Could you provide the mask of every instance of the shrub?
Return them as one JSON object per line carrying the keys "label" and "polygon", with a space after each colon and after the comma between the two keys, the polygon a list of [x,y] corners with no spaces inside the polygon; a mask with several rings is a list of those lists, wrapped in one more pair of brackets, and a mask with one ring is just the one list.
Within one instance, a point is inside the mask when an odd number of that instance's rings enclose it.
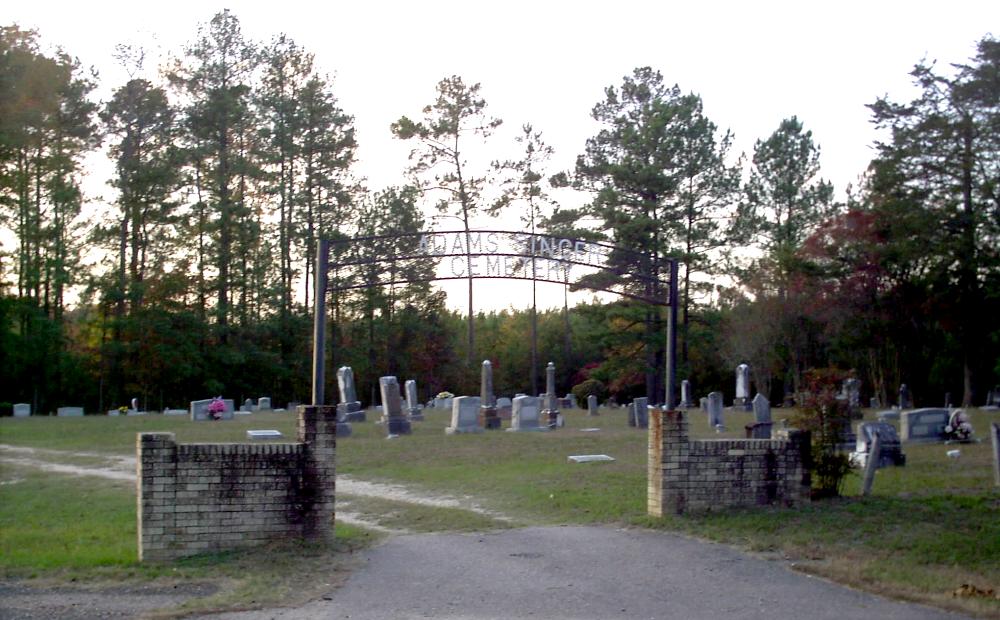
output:
{"label": "shrub", "polygon": [[848,455],[838,450],[838,446],[849,431],[851,419],[849,408],[846,401],[836,399],[839,387],[843,380],[843,373],[833,368],[809,369],[805,374],[806,390],[799,396],[800,404],[799,412],[790,419],[795,427],[811,431],[812,443],[812,469],[814,484],[813,496],[818,498],[839,496],[846,476],[852,471]]}
{"label": "shrub", "polygon": [[592,395],[597,396],[598,402],[602,402],[608,397],[608,390],[604,383],[596,379],[587,379],[571,388],[571,392],[581,407],[585,407],[588,396]]}

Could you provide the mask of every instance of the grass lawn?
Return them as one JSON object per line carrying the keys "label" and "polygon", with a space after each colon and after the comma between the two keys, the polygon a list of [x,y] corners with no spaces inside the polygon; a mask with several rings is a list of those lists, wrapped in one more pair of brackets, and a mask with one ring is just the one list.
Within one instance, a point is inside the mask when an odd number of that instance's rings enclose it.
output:
{"label": "grass lawn", "polygon": [[[459,510],[359,497],[342,497],[349,511],[377,520],[385,527],[422,531],[487,529],[521,524],[608,523],[677,531],[788,559],[800,569],[872,591],[994,618],[1000,614],[1000,599],[951,596],[963,583],[1000,592],[1000,492],[994,487],[987,422],[1000,420],[1000,414],[972,411],[972,422],[983,443],[946,446],[940,444],[904,445],[908,465],[878,471],[872,497],[858,498],[859,476],[850,477],[843,498],[815,503],[800,509],[736,510],[653,520],[645,515],[647,433],[626,427],[624,408],[591,418],[579,410],[565,412],[568,426],[552,433],[491,433],[445,437],[448,413],[429,410],[426,421],[413,423],[413,435],[386,441],[382,427],[369,423],[354,424],[354,436],[338,441],[338,473],[364,480],[393,482],[455,497],[470,496],[479,506],[514,519],[511,523]],[[196,558],[168,568],[135,563],[135,490],[129,483],[46,474],[23,467],[2,465],[0,471],[0,574],[18,577],[62,578],[68,576],[198,579],[222,575],[234,583],[204,606],[244,604],[255,580],[282,582],[285,573],[325,566],[336,572],[336,553],[317,548],[282,554],[270,550]],[[134,455],[137,432],[170,431],[182,442],[243,442],[247,428],[282,430],[286,437],[295,437],[294,413],[259,414],[221,423],[192,423],[185,418],[164,416],[0,419],[0,444],[89,453],[84,459]],[[753,414],[726,412],[729,431],[720,435],[708,429],[704,413],[691,411],[692,438],[738,437]],[[375,539],[372,533],[338,524],[338,549],[354,549]],[[611,463],[568,464],[567,455],[605,453],[617,459]],[[33,458],[65,459],[61,456],[38,452]],[[958,447],[962,455],[950,460],[945,452]],[[283,566],[270,560],[277,556],[288,558]],[[586,427],[599,427],[599,432],[580,432]]]}

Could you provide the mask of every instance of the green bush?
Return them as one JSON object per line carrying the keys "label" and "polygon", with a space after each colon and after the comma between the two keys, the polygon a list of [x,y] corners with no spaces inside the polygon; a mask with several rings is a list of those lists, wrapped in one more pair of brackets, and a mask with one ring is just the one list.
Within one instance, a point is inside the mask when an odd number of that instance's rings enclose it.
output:
{"label": "green bush", "polygon": [[591,395],[597,396],[598,402],[602,402],[608,397],[608,390],[604,383],[596,379],[587,379],[571,388],[571,392],[581,407],[585,407],[587,402],[587,398]]}

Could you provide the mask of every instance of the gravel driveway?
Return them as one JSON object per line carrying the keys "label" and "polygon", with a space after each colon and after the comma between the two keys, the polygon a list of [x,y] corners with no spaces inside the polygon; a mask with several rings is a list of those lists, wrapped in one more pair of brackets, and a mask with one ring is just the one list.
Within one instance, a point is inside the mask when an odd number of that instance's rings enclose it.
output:
{"label": "gravel driveway", "polygon": [[569,619],[660,618],[697,619],[828,620],[926,620],[965,617],[926,607],[891,601],[790,570],[785,562],[755,558],[729,548],[665,533],[592,526],[584,527],[536,527],[485,534],[433,534],[397,536],[368,552],[365,566],[357,570],[343,587],[301,608],[268,610],[208,616],[213,620],[330,619],[359,620],[437,618],[478,620],[524,618]]}

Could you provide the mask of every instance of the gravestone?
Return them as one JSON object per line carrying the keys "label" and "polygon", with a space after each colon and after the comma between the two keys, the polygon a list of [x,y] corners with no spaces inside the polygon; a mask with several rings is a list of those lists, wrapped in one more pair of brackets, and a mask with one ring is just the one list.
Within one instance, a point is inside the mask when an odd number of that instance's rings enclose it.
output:
{"label": "gravestone", "polygon": [[398,381],[395,376],[383,376],[379,380],[383,412],[388,435],[406,435],[411,434],[411,423],[403,412]]}
{"label": "gravestone", "polygon": [[57,417],[77,417],[84,416],[84,409],[81,407],[58,407],[57,410]]}
{"label": "gravestone", "polygon": [[867,464],[874,438],[878,434],[880,444],[878,468],[890,466],[905,466],[906,459],[902,450],[900,437],[892,425],[882,422],[862,422],[857,425],[856,444],[855,449],[851,456],[852,461],[856,466],[864,468]]}
{"label": "gravestone", "polygon": [[736,384],[735,397],[733,407],[745,407],[749,400],[750,384],[749,366],[744,363],[737,366],[736,371]]}
{"label": "gravestone", "polygon": [[452,410],[451,425],[445,429],[445,433],[449,435],[455,434],[474,433],[478,433],[483,432],[483,428],[479,424],[479,413],[480,401],[479,397],[460,396],[452,399]]}
{"label": "gravestone", "polygon": [[31,405],[27,403],[17,403],[13,405],[13,416],[18,418],[23,417],[29,417],[31,414]]}
{"label": "gravestone", "polygon": [[187,410],[175,409],[168,408],[163,410],[163,415],[172,416],[176,416],[185,415],[189,414]]}
{"label": "gravestone", "polygon": [[716,391],[710,393],[707,398],[706,408],[707,410],[709,427],[713,429],[724,426],[723,413],[723,393]]}
{"label": "gravestone", "polygon": [[706,397],[701,397],[699,400],[699,407],[702,412],[707,413],[708,411],[708,398]]}
{"label": "gravestone", "polygon": [[860,394],[861,388],[861,380],[852,377],[845,380],[842,387],[844,399],[846,400],[850,415],[855,419],[861,416]]}
{"label": "gravestone", "polygon": [[996,387],[988,392],[985,406],[982,409],[986,411],[995,411],[1000,410],[1000,387]]}
{"label": "gravestone", "polygon": [[435,397],[433,400],[433,407],[437,409],[445,409],[451,411],[454,397],[447,397],[443,398]]}
{"label": "gravestone", "polygon": [[588,406],[588,416],[599,416],[598,404],[598,400],[596,396],[592,394],[588,396],[587,400]]}
{"label": "gravestone", "polygon": [[905,442],[937,442],[945,440],[945,428],[948,424],[950,417],[950,413],[947,409],[931,408],[923,408],[901,413],[901,440]]}
{"label": "gravestone", "polygon": [[[214,399],[202,399],[204,400],[191,401],[189,408],[190,419],[193,421],[209,421],[213,419],[208,412],[208,406],[212,403]],[[225,420],[233,419],[235,410],[234,401],[231,399],[221,399],[224,405],[224,409],[220,419]]]}
{"label": "gravestone", "polygon": [[257,402],[256,411],[273,411],[270,397],[260,397]]}
{"label": "gravestone", "polygon": [[693,407],[693,404],[691,398],[691,385],[689,380],[686,379],[681,381],[681,401],[678,406],[680,409],[687,409]]}
{"label": "gravestone", "polygon": [[507,430],[510,432],[533,431],[545,431],[549,429],[540,423],[539,397],[526,396],[515,397],[512,402],[512,407],[511,426]]}
{"label": "gravestone", "polygon": [[882,422],[899,421],[900,419],[900,411],[893,409],[891,410],[886,410],[878,412],[876,415],[878,421]]}
{"label": "gravestone", "polygon": [[424,417],[422,412],[422,408],[418,401],[416,381],[412,379],[406,381],[404,385],[405,389],[408,416],[411,421],[423,421]]}
{"label": "gravestone", "polygon": [[240,407],[240,411],[249,413],[253,411],[255,407],[252,399],[248,398],[244,401],[242,406]]}
{"label": "gravestone", "polygon": [[498,398],[496,403],[498,416],[502,419],[510,420],[512,416],[512,399],[505,397]]}
{"label": "gravestone", "polygon": [[501,428],[502,421],[498,415],[493,390],[492,366],[490,360],[483,360],[481,368],[480,418],[483,428],[487,430],[497,430]]}
{"label": "gravestone", "polygon": [[635,398],[630,406],[629,413],[629,426],[639,428],[648,428],[648,398],[645,397]]}
{"label": "gravestone", "polygon": [[755,416],[755,423],[746,426],[748,432],[746,437],[756,439],[770,439],[771,435],[772,423],[770,404],[767,398],[762,393],[757,393],[752,402],[753,411]]}
{"label": "gravestone", "polygon": [[569,392],[563,399],[564,407],[565,408],[573,409],[577,408],[576,396]]}
{"label": "gravestone", "polygon": [[908,409],[913,407],[911,394],[907,385],[902,383],[899,390],[899,409]]}
{"label": "gravestone", "polygon": [[546,369],[546,392],[544,396],[542,415],[544,424],[551,428],[556,428],[559,415],[558,401],[555,390],[555,367],[553,362],[548,362]]}
{"label": "gravestone", "polygon": [[[343,366],[337,370],[337,379],[340,401],[337,407],[338,422],[363,422],[367,419],[365,411],[362,409],[361,404],[357,397],[353,372],[350,366]],[[341,428],[338,425],[338,436]]]}

